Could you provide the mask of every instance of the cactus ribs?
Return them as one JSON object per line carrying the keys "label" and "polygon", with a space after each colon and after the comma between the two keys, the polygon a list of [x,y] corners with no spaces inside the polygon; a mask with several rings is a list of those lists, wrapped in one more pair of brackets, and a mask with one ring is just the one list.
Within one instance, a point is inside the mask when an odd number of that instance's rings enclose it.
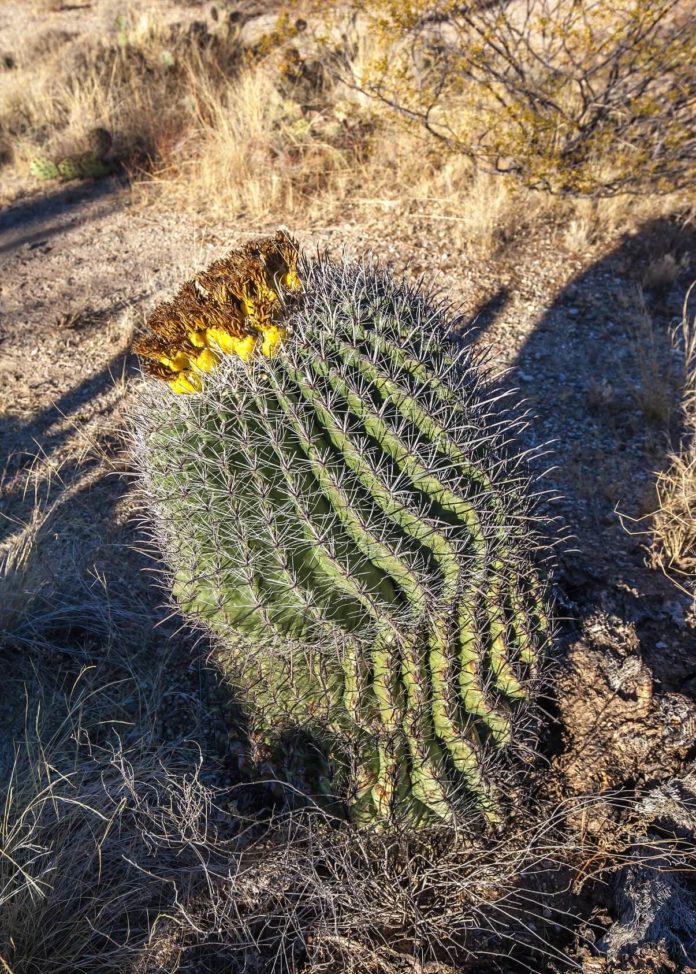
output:
{"label": "cactus ribs", "polygon": [[[534,747],[533,724],[541,663],[549,638],[545,590],[534,551],[541,545],[533,530],[533,493],[521,459],[508,446],[515,424],[509,413],[497,414],[474,353],[453,343],[445,308],[371,265],[299,257],[291,239],[280,233],[216,263],[152,316],[152,335],[136,346],[149,372],[175,388],[183,375],[199,391],[174,397],[163,382],[146,384],[136,425],[138,462],[154,539],[164,555],[173,594],[183,612],[215,635],[217,661],[247,707],[253,732],[268,750],[292,729],[312,737],[329,758],[334,782],[357,824],[429,824],[467,820],[483,828],[505,815],[506,799]],[[216,361],[207,376],[199,375],[196,356],[216,343]],[[265,347],[270,327],[287,336],[267,354]],[[302,290],[291,302],[278,297],[302,280]],[[229,349],[216,336],[229,335]]]}

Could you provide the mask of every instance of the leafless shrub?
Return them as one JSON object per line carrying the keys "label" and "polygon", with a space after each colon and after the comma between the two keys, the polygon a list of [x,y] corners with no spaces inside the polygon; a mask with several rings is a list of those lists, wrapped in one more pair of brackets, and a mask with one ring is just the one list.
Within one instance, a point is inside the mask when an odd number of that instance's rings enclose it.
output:
{"label": "leafless shrub", "polygon": [[355,0],[349,6],[368,22],[369,29],[382,43],[364,74],[351,73],[349,60],[335,61],[343,78],[422,128],[450,151],[469,157],[490,171],[515,174],[528,187],[578,196],[608,196],[616,193],[669,192],[693,179],[695,78],[684,47],[694,28],[683,0],[652,0],[643,4],[538,0],[463,4],[450,0],[417,0],[405,5],[386,0]]}

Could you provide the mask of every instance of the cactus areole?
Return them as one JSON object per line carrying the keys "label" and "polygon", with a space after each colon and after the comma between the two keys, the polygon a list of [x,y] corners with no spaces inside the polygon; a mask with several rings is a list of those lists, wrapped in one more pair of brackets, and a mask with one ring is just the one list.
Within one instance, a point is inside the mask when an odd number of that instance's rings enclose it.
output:
{"label": "cactus areole", "polygon": [[537,571],[529,478],[510,442],[515,423],[486,388],[475,353],[452,338],[446,309],[374,265],[301,256],[293,239],[280,232],[219,260],[153,313],[148,336],[135,345],[145,371],[159,381],[145,382],[136,423],[137,460],[147,499],[147,518],[165,560],[175,599],[185,614],[214,634],[218,662],[248,710],[252,732],[267,745],[298,729],[320,743],[333,776],[330,786],[345,802],[356,825],[415,825],[462,821],[495,822],[505,814],[508,786],[528,758],[541,659],[549,637],[544,586]]}

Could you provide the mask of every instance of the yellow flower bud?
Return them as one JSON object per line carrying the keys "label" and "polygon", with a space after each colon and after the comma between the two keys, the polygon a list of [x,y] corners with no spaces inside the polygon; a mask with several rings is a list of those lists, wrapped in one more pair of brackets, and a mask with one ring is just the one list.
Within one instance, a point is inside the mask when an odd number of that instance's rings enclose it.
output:
{"label": "yellow flower bud", "polygon": [[263,339],[261,347],[262,354],[267,357],[271,357],[275,352],[282,341],[286,334],[286,329],[273,325],[263,328]]}
{"label": "yellow flower bud", "polygon": [[234,342],[237,340],[224,329],[217,327],[212,327],[207,330],[207,336],[208,340],[214,342],[223,354],[232,354],[235,350]]}
{"label": "yellow flower bud", "polygon": [[198,348],[205,348],[207,344],[205,330],[194,329],[187,332],[187,336],[193,345]]}
{"label": "yellow flower bud", "polygon": [[288,289],[292,291],[297,291],[301,290],[301,282],[295,270],[293,269],[284,274],[281,280],[282,284]]}
{"label": "yellow flower bud", "polygon": [[243,361],[248,362],[251,358],[254,352],[257,343],[257,339],[254,335],[249,335],[242,338],[233,339],[235,346],[233,350]]}
{"label": "yellow flower bud", "polygon": [[169,357],[164,355],[158,356],[158,360],[174,372],[180,372],[188,368],[190,364],[189,357],[183,352],[179,352],[173,357]]}
{"label": "yellow flower bud", "polygon": [[236,354],[244,361],[249,361],[254,351],[257,341],[256,335],[247,335],[240,337],[233,336],[220,328],[214,327],[207,330],[208,339],[215,343],[223,354]]}

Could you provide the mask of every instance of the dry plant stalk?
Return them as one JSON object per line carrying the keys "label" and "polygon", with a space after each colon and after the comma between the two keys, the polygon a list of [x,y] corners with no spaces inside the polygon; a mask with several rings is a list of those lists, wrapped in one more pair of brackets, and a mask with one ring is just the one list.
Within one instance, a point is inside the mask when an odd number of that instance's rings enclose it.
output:
{"label": "dry plant stalk", "polygon": [[685,298],[681,323],[674,333],[674,340],[683,357],[681,380],[681,406],[683,429],[681,446],[671,456],[667,470],[658,474],[656,487],[658,506],[653,518],[653,536],[652,557],[655,564],[663,568],[696,579],[696,316],[689,315],[689,300],[695,285],[691,284]]}
{"label": "dry plant stalk", "polygon": [[668,430],[673,413],[676,387],[680,386],[680,380],[676,375],[669,349],[663,349],[658,333],[658,327],[647,305],[642,291],[637,290],[634,296],[634,305],[632,322],[629,331],[630,338],[634,348],[637,361],[638,380],[636,385],[632,390],[632,397],[640,410],[645,421],[661,430]]}

